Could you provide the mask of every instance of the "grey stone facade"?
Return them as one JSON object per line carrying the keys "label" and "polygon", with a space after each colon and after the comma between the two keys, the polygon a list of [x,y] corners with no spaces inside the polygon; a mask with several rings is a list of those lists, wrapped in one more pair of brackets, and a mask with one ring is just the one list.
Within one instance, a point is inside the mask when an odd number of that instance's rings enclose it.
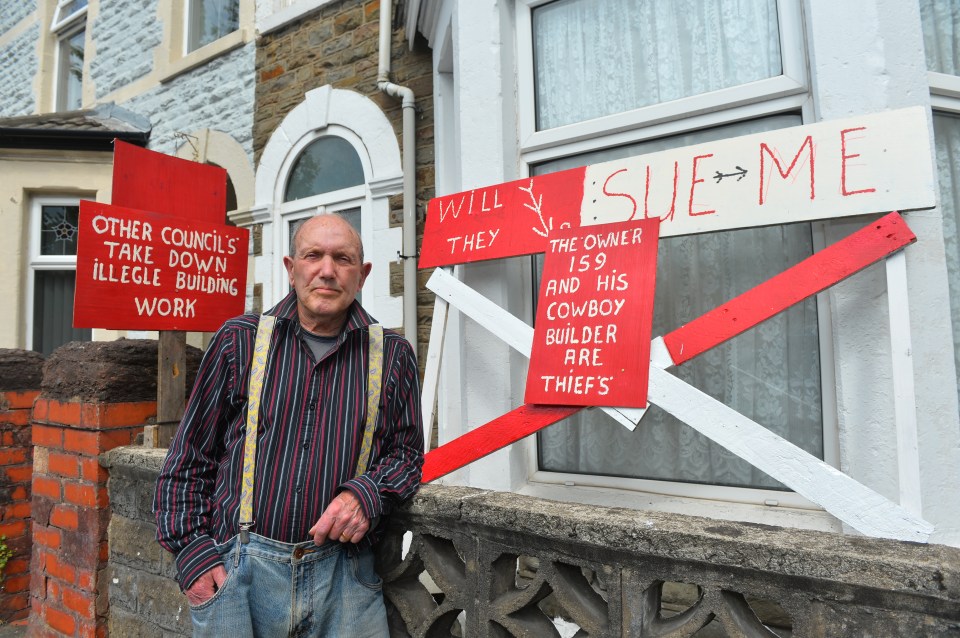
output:
{"label": "grey stone facade", "polygon": [[158,18],[155,0],[128,0],[109,4],[109,10],[102,10],[92,25],[92,36],[96,46],[96,56],[91,61],[90,72],[94,80],[97,99],[101,99],[108,94],[148,74],[153,69],[154,49],[162,43],[163,27]]}
{"label": "grey stone facade", "polygon": [[0,94],[3,98],[0,102],[0,116],[5,117],[28,115],[34,112],[35,100],[33,81],[38,71],[38,63],[35,51],[40,34],[40,26],[35,24],[0,50]]}
{"label": "grey stone facade", "polygon": [[204,127],[227,133],[243,146],[251,160],[253,155],[252,123],[254,100],[254,77],[253,70],[255,45],[251,43],[212,60],[203,66],[175,78],[120,105],[124,108],[149,117],[153,126],[150,143],[151,150],[172,154],[185,141],[176,137],[176,133],[187,133]]}
{"label": "grey stone facade", "polygon": [[35,11],[37,10],[37,0],[8,0],[0,4],[0,34],[8,30]]}
{"label": "grey stone facade", "polygon": [[186,599],[175,580],[176,571],[172,555],[162,549],[155,540],[156,528],[152,511],[152,500],[158,472],[166,453],[166,449],[117,448],[104,456],[102,462],[110,472],[108,487],[112,513],[109,529],[109,569],[110,635],[156,637],[191,636],[189,612]]}

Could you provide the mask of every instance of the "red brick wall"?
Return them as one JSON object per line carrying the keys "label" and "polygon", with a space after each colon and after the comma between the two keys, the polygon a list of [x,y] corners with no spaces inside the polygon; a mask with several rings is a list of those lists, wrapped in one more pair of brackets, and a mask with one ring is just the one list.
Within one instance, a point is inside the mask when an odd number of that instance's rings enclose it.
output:
{"label": "red brick wall", "polygon": [[40,391],[0,391],[0,536],[4,536],[7,547],[13,552],[3,572],[3,585],[0,591],[0,621],[7,622],[27,617],[30,607],[29,599],[31,540],[31,489],[32,455],[30,418],[33,404]]}
{"label": "red brick wall", "polygon": [[105,573],[108,559],[107,531],[110,515],[107,491],[107,472],[99,464],[98,455],[119,446],[131,444],[156,412],[156,401],[110,403],[56,400],[41,396],[36,402],[33,414],[32,438],[34,449],[32,492],[33,536],[30,588],[32,613],[31,626],[34,632],[47,636],[79,636],[92,638],[107,635],[108,583]]}

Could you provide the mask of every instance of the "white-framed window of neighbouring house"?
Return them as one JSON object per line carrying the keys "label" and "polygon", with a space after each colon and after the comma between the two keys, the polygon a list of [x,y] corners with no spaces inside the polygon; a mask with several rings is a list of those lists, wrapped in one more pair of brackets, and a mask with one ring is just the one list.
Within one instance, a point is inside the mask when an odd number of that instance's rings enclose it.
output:
{"label": "white-framed window of neighbouring house", "polygon": [[90,341],[92,330],[72,328],[74,295],[76,276],[76,258],[78,231],[79,199],[74,197],[39,196],[32,199],[30,207],[26,313],[26,344],[28,348],[46,354],[71,341]]}
{"label": "white-framed window of neighbouring house", "polygon": [[214,42],[240,29],[240,0],[187,0],[187,10],[185,14],[186,27],[185,54],[189,53]]}
{"label": "white-framed window of neighbouring house", "polygon": [[[624,0],[517,0],[520,156],[530,175],[801,124],[810,119],[811,107],[800,4],[786,0],[656,0],[640,3]],[[810,505],[771,478],[653,405],[633,433],[597,410],[583,412],[540,433],[530,451],[531,481],[535,484],[576,484],[746,502]],[[828,463],[838,465],[836,412],[825,301],[812,298],[670,372]],[[820,224],[803,223],[660,239],[653,335],[665,334],[811,255],[823,243]],[[531,303],[534,307],[542,257],[533,258]]]}
{"label": "white-framed window of neighbouring house", "polygon": [[86,26],[87,0],[59,0],[55,8],[50,30],[56,42],[55,67],[54,103],[57,111],[69,111],[81,109],[82,104],[83,70],[85,54]]}
{"label": "white-framed window of neighbouring house", "polygon": [[[932,0],[919,0],[933,116],[934,138],[940,196],[940,210],[942,217],[953,329],[955,363],[960,371],[960,231],[960,129],[960,37],[960,7],[955,3]],[[960,381],[958,381],[958,395],[960,395]]]}

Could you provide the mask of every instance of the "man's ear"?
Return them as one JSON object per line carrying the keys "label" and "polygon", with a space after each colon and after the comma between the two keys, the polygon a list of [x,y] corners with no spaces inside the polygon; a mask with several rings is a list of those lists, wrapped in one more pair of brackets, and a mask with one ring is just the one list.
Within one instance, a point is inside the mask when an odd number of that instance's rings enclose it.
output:
{"label": "man's ear", "polygon": [[293,274],[293,260],[288,256],[283,256],[283,262],[284,266],[287,270],[289,282],[292,287],[295,284]]}
{"label": "man's ear", "polygon": [[361,273],[360,288],[362,289],[366,279],[369,275],[372,269],[372,262],[364,262],[361,267]]}

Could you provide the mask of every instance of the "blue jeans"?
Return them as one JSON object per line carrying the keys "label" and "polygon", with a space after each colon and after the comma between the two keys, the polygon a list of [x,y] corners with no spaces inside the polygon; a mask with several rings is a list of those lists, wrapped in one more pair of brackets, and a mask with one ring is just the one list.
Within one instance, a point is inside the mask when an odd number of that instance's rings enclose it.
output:
{"label": "blue jeans", "polygon": [[236,538],[218,547],[228,573],[226,581],[211,599],[190,609],[195,637],[237,638],[264,637],[384,638],[389,635],[382,593],[382,582],[375,571],[373,551],[330,542],[318,547],[311,541],[289,545],[250,533],[250,543],[242,544]]}

